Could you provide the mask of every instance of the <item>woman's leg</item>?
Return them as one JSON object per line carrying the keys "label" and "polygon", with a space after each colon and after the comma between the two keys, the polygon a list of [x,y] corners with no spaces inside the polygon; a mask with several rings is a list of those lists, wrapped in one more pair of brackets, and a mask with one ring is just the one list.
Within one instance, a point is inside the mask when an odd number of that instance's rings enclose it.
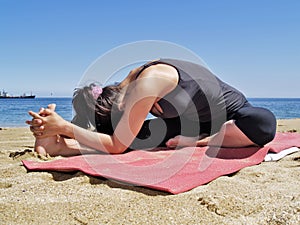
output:
{"label": "woman's leg", "polygon": [[221,128],[220,131],[213,135],[197,141],[195,146],[208,146],[206,145],[212,146],[233,147],[244,147],[248,146],[257,145],[247,137],[236,125],[234,120],[230,120],[226,122],[225,122]]}
{"label": "woman's leg", "polygon": [[168,140],[166,144],[168,147],[187,146],[211,146],[234,147],[243,147],[252,145],[256,145],[234,124],[236,123],[232,120],[231,120],[224,123],[221,128],[218,132],[210,136],[207,135],[209,134],[204,134],[200,135],[198,139],[191,137],[182,136],[180,135]]}
{"label": "woman's leg", "polygon": [[168,147],[185,146],[204,146],[208,145],[212,146],[235,147],[244,147],[254,145],[258,146],[262,146],[273,140],[275,136],[276,130],[276,119],[272,112],[268,110],[263,108],[253,107],[244,107],[236,112],[232,120],[225,122],[217,133],[211,136],[202,138],[201,135],[198,141],[189,137],[178,136],[169,140],[166,144]]}
{"label": "woman's leg", "polygon": [[177,135],[181,134],[181,126],[180,119],[181,118],[178,117],[174,118],[164,119],[160,118],[156,118],[148,120],[145,121],[140,131],[137,136],[137,137],[133,142],[130,147],[130,149],[141,149],[161,147],[166,147],[165,142],[169,139]]}
{"label": "woman's leg", "polygon": [[235,122],[237,127],[251,140],[258,145],[262,146],[268,143],[274,139],[276,132],[276,125],[277,121],[273,113],[267,109],[259,107],[244,107],[237,111],[233,118],[237,122]]}

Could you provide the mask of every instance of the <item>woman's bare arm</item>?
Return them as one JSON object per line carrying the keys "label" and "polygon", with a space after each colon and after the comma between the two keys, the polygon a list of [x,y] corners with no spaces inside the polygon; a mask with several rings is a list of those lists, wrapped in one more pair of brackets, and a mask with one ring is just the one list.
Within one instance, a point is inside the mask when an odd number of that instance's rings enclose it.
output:
{"label": "woman's bare arm", "polygon": [[101,133],[93,132],[77,126],[63,119],[56,113],[50,110],[47,111],[47,116],[43,117],[34,112],[30,112],[30,115],[43,121],[44,130],[43,134],[39,138],[56,135],[57,134],[64,135],[77,140],[79,143],[94,149],[114,154],[124,152],[132,142],[138,133],[145,119],[152,107],[158,99],[162,97],[171,91],[176,87],[178,80],[177,70],[170,66],[164,65],[156,65],[150,67],[143,71],[137,80],[130,83],[128,89],[130,91],[125,100],[124,112],[117,126],[113,135],[109,135]]}

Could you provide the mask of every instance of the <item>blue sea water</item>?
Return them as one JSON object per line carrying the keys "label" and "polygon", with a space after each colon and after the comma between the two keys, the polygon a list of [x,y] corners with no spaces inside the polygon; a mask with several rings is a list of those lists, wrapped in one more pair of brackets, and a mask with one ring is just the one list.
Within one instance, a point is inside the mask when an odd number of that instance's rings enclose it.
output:
{"label": "blue sea water", "polygon": [[300,98],[248,98],[248,101],[254,106],[267,108],[273,112],[277,119],[285,119],[300,118]]}
{"label": "blue sea water", "polygon": [[[24,121],[31,119],[27,112],[30,110],[34,111],[38,111],[40,107],[46,107],[50,103],[54,103],[57,105],[56,110],[65,120],[71,121],[73,116],[72,105],[72,98],[36,98],[34,99],[0,99],[0,127],[22,127],[27,126]],[[263,107],[270,109],[275,115],[277,119],[281,119],[300,118],[300,98],[248,98],[249,102],[254,106]]]}
{"label": "blue sea water", "polygon": [[48,104],[52,103],[56,103],[56,110],[65,120],[71,121],[73,115],[72,108],[72,98],[37,98],[33,99],[0,99],[0,127],[20,127],[29,126],[24,122],[32,117],[27,114],[29,110],[37,112],[42,107],[46,108]]}

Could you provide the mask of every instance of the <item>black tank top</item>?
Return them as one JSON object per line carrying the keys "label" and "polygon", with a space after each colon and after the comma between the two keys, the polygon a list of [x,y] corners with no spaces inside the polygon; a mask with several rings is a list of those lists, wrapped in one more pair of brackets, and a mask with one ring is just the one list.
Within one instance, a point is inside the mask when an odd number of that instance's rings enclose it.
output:
{"label": "black tank top", "polygon": [[222,81],[210,71],[201,65],[186,61],[171,59],[162,59],[150,62],[145,64],[138,74],[137,76],[146,68],[152,65],[161,64],[166,64],[174,67],[178,71],[179,79],[177,87],[172,91],[158,101],[158,102],[164,113],[159,115],[154,115],[158,117],[167,118],[171,118],[180,116],[190,120],[196,120],[202,122],[206,122],[224,115],[228,116],[243,107],[247,102],[246,98],[241,92]]}

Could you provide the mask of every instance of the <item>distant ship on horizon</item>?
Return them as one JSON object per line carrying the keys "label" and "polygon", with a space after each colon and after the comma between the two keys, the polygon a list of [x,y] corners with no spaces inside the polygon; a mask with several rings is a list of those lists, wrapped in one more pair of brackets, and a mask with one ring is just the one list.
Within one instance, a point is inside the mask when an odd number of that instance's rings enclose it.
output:
{"label": "distant ship on horizon", "polygon": [[2,98],[8,99],[6,98],[10,99],[14,99],[16,98],[21,99],[19,98],[24,99],[24,98],[26,99],[30,98],[31,99],[35,98],[35,95],[32,95],[32,93],[29,95],[24,94],[19,96],[12,96],[8,94],[9,93],[3,90],[2,93],[0,90],[0,99],[4,99]]}

